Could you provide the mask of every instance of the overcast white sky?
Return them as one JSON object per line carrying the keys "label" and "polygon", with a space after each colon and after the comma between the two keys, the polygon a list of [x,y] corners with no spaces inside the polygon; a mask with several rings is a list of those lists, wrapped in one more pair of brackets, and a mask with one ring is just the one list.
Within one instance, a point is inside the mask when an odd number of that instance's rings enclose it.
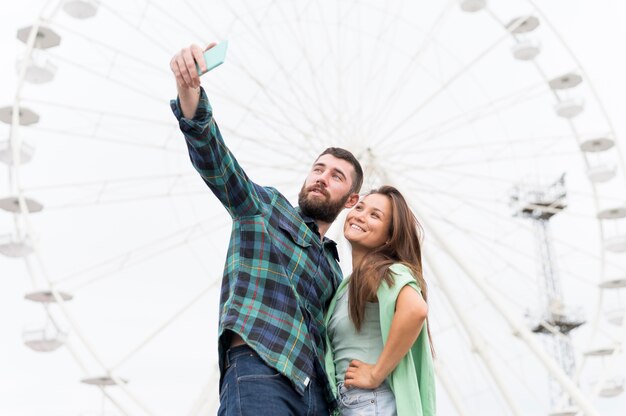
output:
{"label": "overcast white sky", "polygon": [[[59,394],[59,402],[55,404],[54,375],[50,371],[69,372],[73,378],[77,370],[67,355],[42,356],[26,351],[16,355],[17,349],[24,349],[19,338],[25,322],[19,312],[24,311],[22,295],[29,287],[23,262],[0,257],[0,415],[29,416],[37,414],[62,415],[69,409],[75,414],[90,415],[96,413],[80,413],[73,407],[65,406],[74,390]],[[623,139],[626,135],[626,118],[624,114],[624,96],[626,92],[626,52],[623,43],[626,38],[626,2],[619,0],[537,0],[536,3],[551,20],[582,64],[599,95],[614,125],[618,139],[622,144],[622,151],[626,150]],[[0,63],[0,107],[12,104],[15,87],[15,58],[22,48],[15,38],[17,29],[30,24],[35,18],[44,1],[40,0],[24,0],[19,2],[5,2],[0,8],[0,51],[3,57]],[[0,182],[9,183],[5,170],[0,169]],[[68,89],[87,87],[78,80],[76,85],[68,85]],[[617,409],[607,408],[607,414],[614,415],[620,414]],[[48,362],[51,358],[59,362],[58,366],[50,367]],[[179,371],[194,371],[193,364],[181,364],[190,366]],[[96,401],[98,396],[84,395]],[[33,405],[43,398],[41,406]],[[197,397],[195,391],[188,396]],[[179,345],[172,348],[185,349]],[[48,373],[42,375],[41,368]],[[187,161],[182,156],[182,164]],[[176,273],[174,265],[171,273]],[[192,389],[200,389],[195,384]],[[98,404],[90,409],[98,409]],[[191,408],[190,404],[183,409]]]}

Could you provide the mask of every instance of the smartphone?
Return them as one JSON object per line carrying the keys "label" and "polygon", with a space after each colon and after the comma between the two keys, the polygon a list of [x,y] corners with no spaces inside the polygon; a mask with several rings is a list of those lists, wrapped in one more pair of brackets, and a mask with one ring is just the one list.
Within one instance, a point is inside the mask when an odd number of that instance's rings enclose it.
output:
{"label": "smartphone", "polygon": [[196,64],[197,69],[200,76],[220,65],[224,62],[229,41],[225,40],[214,46],[210,49],[204,52],[203,56],[204,58],[207,70],[204,72],[202,72],[198,64]]}

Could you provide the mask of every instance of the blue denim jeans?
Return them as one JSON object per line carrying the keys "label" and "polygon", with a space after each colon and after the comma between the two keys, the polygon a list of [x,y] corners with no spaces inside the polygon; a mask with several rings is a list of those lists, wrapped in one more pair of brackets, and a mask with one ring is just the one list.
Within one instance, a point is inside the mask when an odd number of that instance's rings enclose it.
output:
{"label": "blue denim jeans", "polygon": [[298,393],[289,379],[268,365],[246,344],[232,348],[227,351],[227,366],[223,377],[220,395],[220,407],[218,411],[218,416],[316,416],[321,415],[328,416],[329,412],[323,388],[315,379],[311,380],[303,396]]}
{"label": "blue denim jeans", "polygon": [[346,388],[341,381],[338,385],[339,399],[339,409],[342,416],[396,416],[396,410],[395,397],[389,386],[385,383],[373,390],[363,389],[354,387]]}

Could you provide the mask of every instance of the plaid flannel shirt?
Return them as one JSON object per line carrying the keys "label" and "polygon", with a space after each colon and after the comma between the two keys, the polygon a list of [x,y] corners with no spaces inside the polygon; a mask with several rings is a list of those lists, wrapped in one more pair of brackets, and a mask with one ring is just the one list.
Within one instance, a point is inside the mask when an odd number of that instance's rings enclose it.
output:
{"label": "plaid flannel shirt", "polygon": [[249,179],[225,144],[212,115],[212,110],[205,92],[202,88],[199,106],[193,119],[184,119],[178,100],[172,100],[171,106],[186,140],[192,164],[232,217],[233,225],[221,288],[219,332],[220,371],[223,376],[226,346],[222,336],[227,329],[239,334],[249,346],[253,348],[266,363],[290,379],[298,392],[302,395],[311,378],[315,377],[327,389],[329,403],[335,403],[323,368],[325,341],[324,314],[342,277],[335,243],[327,238],[321,240],[315,222],[305,216],[274,188],[259,186]]}

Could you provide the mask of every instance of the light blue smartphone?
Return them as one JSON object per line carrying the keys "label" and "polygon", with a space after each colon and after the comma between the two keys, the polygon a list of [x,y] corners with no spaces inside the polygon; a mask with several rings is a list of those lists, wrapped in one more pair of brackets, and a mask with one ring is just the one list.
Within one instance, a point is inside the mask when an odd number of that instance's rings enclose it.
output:
{"label": "light blue smartphone", "polygon": [[204,58],[207,70],[204,72],[201,71],[199,66],[197,63],[196,65],[199,75],[202,75],[220,65],[224,62],[229,41],[225,40],[214,46],[210,49],[204,52],[203,56]]}

